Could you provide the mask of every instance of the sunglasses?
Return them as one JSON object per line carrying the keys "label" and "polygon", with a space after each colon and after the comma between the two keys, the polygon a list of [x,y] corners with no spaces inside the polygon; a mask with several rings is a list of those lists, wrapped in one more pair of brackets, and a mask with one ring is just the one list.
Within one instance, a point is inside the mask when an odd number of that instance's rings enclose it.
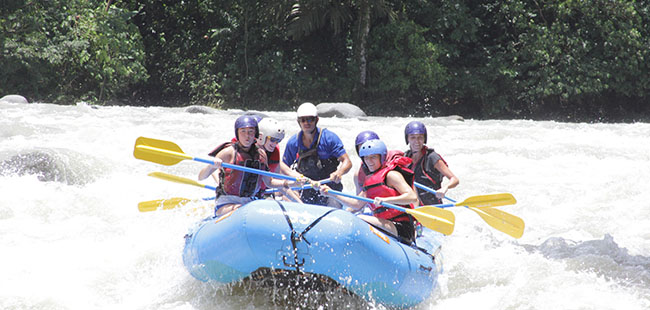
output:
{"label": "sunglasses", "polygon": [[269,137],[269,141],[273,143],[279,143],[282,139],[275,138],[273,137]]}
{"label": "sunglasses", "polygon": [[306,123],[311,123],[315,121],[316,119],[316,117],[311,116],[309,117],[301,117],[297,120],[299,120],[299,122],[303,123],[308,122]]}

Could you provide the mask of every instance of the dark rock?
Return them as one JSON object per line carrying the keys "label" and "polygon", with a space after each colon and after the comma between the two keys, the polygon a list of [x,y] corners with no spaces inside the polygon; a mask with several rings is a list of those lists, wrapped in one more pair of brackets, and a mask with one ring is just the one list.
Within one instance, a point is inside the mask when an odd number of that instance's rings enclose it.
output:
{"label": "dark rock", "polygon": [[209,114],[213,114],[215,110],[206,106],[200,106],[194,105],[196,106],[190,106],[185,109],[185,112],[190,113]]}
{"label": "dark rock", "polygon": [[350,118],[367,117],[366,113],[357,106],[349,103],[322,103],[317,105],[318,113],[319,117],[331,117]]}

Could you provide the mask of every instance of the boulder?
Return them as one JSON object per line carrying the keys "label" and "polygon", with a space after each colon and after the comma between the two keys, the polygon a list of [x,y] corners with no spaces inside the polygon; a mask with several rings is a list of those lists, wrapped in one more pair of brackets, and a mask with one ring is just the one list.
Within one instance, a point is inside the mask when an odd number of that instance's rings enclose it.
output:
{"label": "boulder", "polygon": [[447,120],[464,121],[464,118],[462,116],[456,115],[448,115],[450,116],[434,117],[437,119]]}
{"label": "boulder", "polygon": [[1,98],[0,97],[0,102],[13,103],[25,104],[29,103],[26,98],[20,95],[7,95]]}
{"label": "boulder", "polygon": [[214,113],[214,109],[210,108],[211,107],[196,105],[192,105],[194,106],[190,106],[185,109],[185,112],[189,113],[208,114],[212,114]]}
{"label": "boulder", "polygon": [[316,106],[318,110],[319,117],[331,117],[350,118],[367,117],[366,113],[357,106],[349,103],[321,103]]}
{"label": "boulder", "polygon": [[260,120],[269,116],[265,114],[257,111],[248,111],[243,114],[245,115],[250,115],[259,118]]}

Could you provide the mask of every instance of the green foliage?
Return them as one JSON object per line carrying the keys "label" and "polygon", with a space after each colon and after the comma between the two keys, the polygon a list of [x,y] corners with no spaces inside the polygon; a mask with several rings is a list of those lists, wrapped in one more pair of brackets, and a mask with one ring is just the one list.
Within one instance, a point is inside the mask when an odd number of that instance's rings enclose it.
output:
{"label": "green foliage", "polygon": [[4,72],[0,92],[21,93],[43,100],[51,100],[55,102],[77,99],[100,101],[113,97],[126,91],[132,85],[146,79],[146,73],[143,64],[144,57],[138,30],[128,21],[133,14],[117,8],[106,8],[105,2],[73,1],[33,1],[21,6],[15,6],[13,10],[3,11],[3,17],[0,21],[3,31],[9,35],[2,37],[3,56],[0,60]]}
{"label": "green foliage", "polygon": [[[375,108],[377,113],[390,114],[395,113],[395,110],[403,110],[403,107],[394,104],[393,100],[402,98],[410,100],[417,98],[426,98],[445,86],[447,79],[445,69],[438,62],[440,50],[436,45],[427,41],[423,35],[425,29],[411,21],[402,21],[375,27],[371,32],[371,40],[372,47],[369,53],[370,64],[368,96],[373,98],[371,107]],[[385,101],[380,98],[389,98]]]}
{"label": "green foliage", "polygon": [[456,114],[478,118],[510,117],[573,120],[629,120],[650,118],[648,99],[650,92],[650,5],[647,1],[599,0],[538,1],[458,0],[434,1],[406,0],[309,0],[305,1],[211,0],[187,1],[158,0],[90,1],[36,0],[32,1],[4,0],[0,10],[0,94],[20,93],[34,100],[62,102],[89,100],[100,102],[124,99],[131,103],[160,105],[203,104],[225,108],[284,110],[295,108],[300,102],[345,101],[357,104],[374,114],[391,115],[421,114],[425,115]]}

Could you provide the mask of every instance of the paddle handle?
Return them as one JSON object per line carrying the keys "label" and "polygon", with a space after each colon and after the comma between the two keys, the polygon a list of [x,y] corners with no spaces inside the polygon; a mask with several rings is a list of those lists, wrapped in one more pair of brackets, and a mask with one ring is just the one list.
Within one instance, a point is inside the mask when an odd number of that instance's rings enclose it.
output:
{"label": "paddle handle", "polygon": [[[301,190],[313,188],[311,184],[308,185],[304,185],[301,187],[292,187],[289,189],[296,190]],[[263,193],[274,193],[280,191],[280,189],[276,188],[270,188],[264,191],[266,192]],[[318,182],[321,184],[326,184],[331,182],[331,180],[329,179],[325,179]]]}
{"label": "paddle handle", "polygon": [[[374,200],[372,199],[367,198],[345,193],[340,191],[329,189],[328,192],[337,195],[346,197],[363,201],[370,203],[374,203]],[[407,209],[396,205],[385,202],[382,202],[381,205],[390,208],[395,209],[402,212],[407,212]]]}

